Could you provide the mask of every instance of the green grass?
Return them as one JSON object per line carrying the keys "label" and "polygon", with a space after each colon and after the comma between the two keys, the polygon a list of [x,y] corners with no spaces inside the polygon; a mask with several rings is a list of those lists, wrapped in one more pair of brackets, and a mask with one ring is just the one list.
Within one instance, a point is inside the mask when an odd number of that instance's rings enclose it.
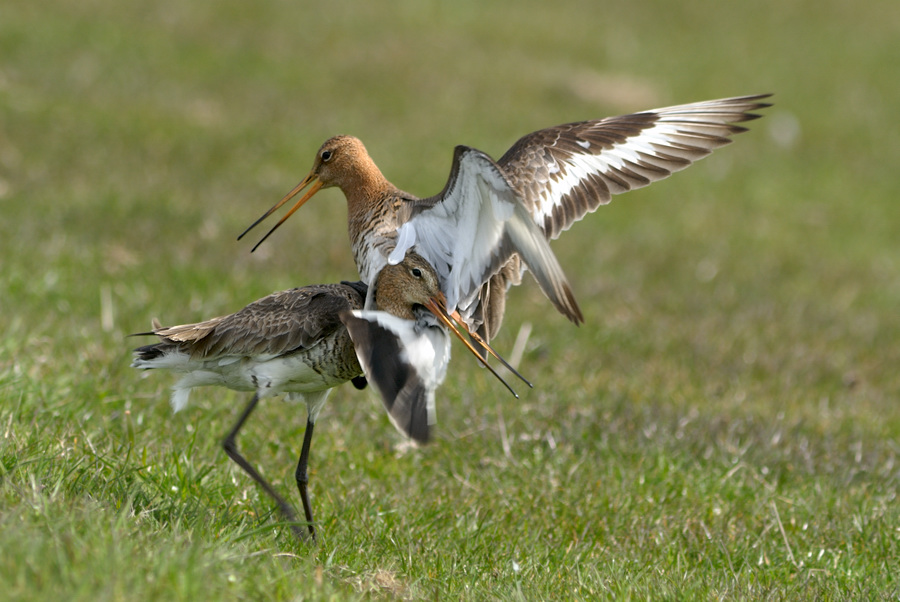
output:
{"label": "green grass", "polygon": [[[8,598],[33,600],[462,598],[481,599],[896,599],[900,594],[900,237],[897,122],[900,8],[893,1],[720,4],[701,2],[394,2],[74,2],[13,0],[0,7],[0,591]],[[264,494],[223,453],[219,444],[247,397],[215,388],[195,392],[188,410],[173,416],[167,402],[172,376],[130,370],[131,333],[146,330],[152,317],[178,324],[228,312],[276,289],[354,277],[341,194],[325,191],[254,254],[233,238],[304,175],[320,142],[337,132],[359,135],[389,178],[412,192],[429,195],[443,187],[454,143],[470,144],[498,156],[520,135],[543,126],[676,103],[771,91],[776,105],[733,145],[671,179],[614,200],[554,243],[587,318],[577,330],[553,312],[531,281],[514,291],[498,348],[508,354],[521,324],[534,326],[520,369],[537,385],[516,401],[460,350],[439,396],[437,441],[423,449],[406,449],[372,393],[339,388],[324,410],[313,442],[311,490],[322,542],[312,549],[295,541]],[[238,442],[247,456],[296,503],[293,472],[305,422],[304,408],[276,401],[262,403]]]}

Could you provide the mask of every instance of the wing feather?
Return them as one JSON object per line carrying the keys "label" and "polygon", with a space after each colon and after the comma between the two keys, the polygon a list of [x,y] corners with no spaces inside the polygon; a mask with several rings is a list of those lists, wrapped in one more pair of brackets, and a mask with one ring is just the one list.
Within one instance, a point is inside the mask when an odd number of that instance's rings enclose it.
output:
{"label": "wing feather", "polygon": [[401,319],[385,312],[375,311],[346,311],[339,315],[349,333],[360,363],[368,379],[380,393],[385,407],[394,426],[407,436],[421,443],[428,442],[430,435],[430,426],[435,423],[435,390],[444,380],[450,355],[449,336],[439,327],[418,328],[415,321]]}
{"label": "wing feather", "polygon": [[535,220],[548,238],[556,238],[587,213],[610,201],[612,195],[648,185],[688,166],[718,148],[731,142],[731,136],[746,131],[745,127],[736,124],[758,118],[752,111],[770,106],[762,100],[770,95],[754,95],[693,103],[598,120],[565,124],[531,133],[517,141],[498,162]]}
{"label": "wing feather", "polygon": [[576,323],[583,320],[570,286],[544,235],[498,165],[487,155],[471,147],[457,146],[451,175],[444,189],[438,197],[422,200],[413,211],[411,217],[400,229],[397,245],[389,258],[390,263],[399,263],[412,245],[436,269],[450,309],[459,307],[464,318],[476,311],[482,286],[517,254],[535,276],[541,288],[559,310]]}
{"label": "wing feather", "polygon": [[338,315],[342,311],[361,308],[363,299],[358,288],[345,284],[315,285],[278,292],[258,300],[233,314],[197,323],[155,329],[154,333],[164,342],[172,344],[196,359],[236,356],[275,357],[295,350],[312,346],[342,326]]}

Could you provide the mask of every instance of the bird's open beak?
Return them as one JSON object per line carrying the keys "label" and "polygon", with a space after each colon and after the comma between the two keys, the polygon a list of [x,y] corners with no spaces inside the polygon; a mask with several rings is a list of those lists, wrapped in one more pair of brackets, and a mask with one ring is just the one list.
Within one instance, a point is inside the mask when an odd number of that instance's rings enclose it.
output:
{"label": "bird's open beak", "polygon": [[472,333],[461,319],[452,317],[447,311],[445,298],[442,292],[439,295],[430,299],[426,304],[426,308],[442,321],[463,343],[466,347],[497,379],[501,381],[512,394],[518,399],[517,392],[503,379],[462,334],[457,327],[457,322],[474,341],[480,345],[514,374],[529,386],[533,388],[532,384],[521,375],[498,354],[480,337],[476,334]]}
{"label": "bird's open beak", "polygon": [[238,241],[251,230],[287,202],[308,186],[311,186],[304,196],[289,210],[253,248],[251,252],[255,251],[258,246],[264,241],[284,222],[307,201],[319,191],[323,184],[312,170],[299,184],[269,210],[244,231],[238,238]]}

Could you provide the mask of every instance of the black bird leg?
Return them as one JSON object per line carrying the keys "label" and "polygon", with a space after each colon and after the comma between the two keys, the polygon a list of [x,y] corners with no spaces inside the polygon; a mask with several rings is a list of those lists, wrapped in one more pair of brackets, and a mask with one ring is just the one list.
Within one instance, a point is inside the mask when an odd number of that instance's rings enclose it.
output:
{"label": "black bird leg", "polygon": [[[292,506],[286,502],[244,457],[240,453],[237,448],[236,437],[245,422],[255,408],[259,400],[259,394],[255,394],[246,407],[234,426],[223,441],[223,448],[230,458],[236,463],[274,499],[285,518],[292,523],[299,522]],[[301,540],[305,540],[305,534],[301,527],[296,524],[292,524],[291,529]],[[307,510],[307,517],[310,522],[310,529],[312,529],[311,514]]]}
{"label": "black bird leg", "polygon": [[304,509],[306,519],[308,523],[309,531],[313,541],[317,540],[310,501],[309,500],[307,487],[308,483],[308,463],[310,447],[314,428],[314,423],[308,420],[305,432],[301,453],[295,474],[296,481]]}

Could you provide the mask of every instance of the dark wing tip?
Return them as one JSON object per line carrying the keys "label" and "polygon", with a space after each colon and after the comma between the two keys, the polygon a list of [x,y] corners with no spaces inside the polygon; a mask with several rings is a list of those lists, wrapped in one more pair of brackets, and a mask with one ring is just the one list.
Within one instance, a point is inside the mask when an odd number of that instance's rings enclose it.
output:
{"label": "dark wing tip", "polygon": [[584,316],[570,287],[566,286],[564,292],[566,300],[567,310],[568,310],[565,314],[576,326],[584,323]]}
{"label": "dark wing tip", "polygon": [[428,390],[412,365],[404,360],[398,336],[392,331],[375,322],[356,317],[349,310],[340,313],[340,318],[347,328],[367,378],[381,394],[382,400],[394,425],[407,436],[420,443],[427,443],[430,437],[430,429],[428,413]]}
{"label": "dark wing tip", "polygon": [[149,362],[165,355],[166,349],[168,346],[163,343],[158,343],[139,347],[133,350],[133,356],[135,361]]}
{"label": "dark wing tip", "polygon": [[[764,93],[760,94],[737,97],[730,100],[736,103],[744,102],[751,104],[744,109],[737,119],[731,121],[731,123],[746,122],[755,120],[764,116],[751,111],[762,110],[772,107],[774,103],[768,102],[762,102],[763,100],[771,97],[773,93]],[[746,128],[740,128],[736,133],[746,132]]]}

